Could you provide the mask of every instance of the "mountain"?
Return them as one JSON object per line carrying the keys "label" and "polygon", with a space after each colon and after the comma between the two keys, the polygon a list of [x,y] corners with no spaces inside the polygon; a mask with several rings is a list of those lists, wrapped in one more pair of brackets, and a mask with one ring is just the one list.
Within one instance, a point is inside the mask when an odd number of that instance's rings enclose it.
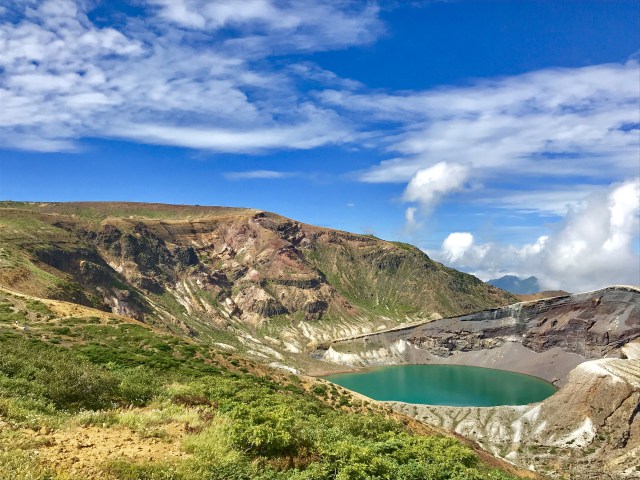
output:
{"label": "mountain", "polygon": [[275,214],[252,209],[129,203],[52,203],[4,202],[0,204],[0,286],[44,298],[64,300],[135,318],[145,323],[207,342],[216,342],[279,362],[281,355],[272,350],[301,354],[320,342],[418,320],[440,318],[512,303],[518,299],[471,276],[441,265],[411,245],[304,224]]}
{"label": "mountain", "polygon": [[541,291],[538,280],[534,275],[524,279],[511,275],[506,275],[496,279],[492,279],[487,282],[489,284],[511,293],[516,294],[534,294]]}
{"label": "mountain", "polygon": [[121,203],[53,203],[0,202],[0,479],[24,480],[48,478],[130,480],[147,478],[173,480],[391,478],[466,478],[510,480],[519,475],[536,478],[443,429],[428,426],[324,380],[302,374],[333,367],[308,355],[334,339],[510,303],[516,298],[471,276],[440,265],[413,246],[304,224],[271,213],[248,209]]}
{"label": "mountain", "polygon": [[[251,209],[130,203],[60,203],[0,202],[0,478],[214,479],[221,478],[396,478],[399,471],[405,478],[512,478],[509,473],[539,478],[530,468],[552,474],[598,479],[611,472],[633,478],[635,456],[640,449],[638,405],[640,388],[640,289],[616,286],[600,291],[517,303],[519,297],[434,261],[411,245],[304,224],[272,213]],[[476,365],[533,374],[554,382],[561,390],[541,404],[527,406],[478,408],[435,407],[376,402],[310,376],[371,365],[426,362]],[[519,466],[510,466],[472,444],[459,443],[448,430],[475,440],[492,454]]]}

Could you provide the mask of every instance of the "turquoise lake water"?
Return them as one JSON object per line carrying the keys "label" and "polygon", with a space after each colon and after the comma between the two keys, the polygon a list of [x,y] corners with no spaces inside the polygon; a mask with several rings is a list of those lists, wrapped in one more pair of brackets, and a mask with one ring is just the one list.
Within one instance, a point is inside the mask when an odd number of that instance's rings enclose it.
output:
{"label": "turquoise lake water", "polygon": [[539,378],[506,371],[467,366],[439,365],[404,365],[375,368],[361,372],[330,375],[323,378],[376,400],[387,401],[398,401],[421,404],[459,406],[478,406],[521,405],[541,401],[555,393],[557,389],[551,384]]}

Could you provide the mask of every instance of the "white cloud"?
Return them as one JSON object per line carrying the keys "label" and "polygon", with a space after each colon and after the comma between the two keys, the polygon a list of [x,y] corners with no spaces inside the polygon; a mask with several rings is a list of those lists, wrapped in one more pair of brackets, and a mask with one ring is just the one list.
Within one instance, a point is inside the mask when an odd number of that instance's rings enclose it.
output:
{"label": "white cloud", "polygon": [[403,200],[410,202],[419,202],[423,209],[427,210],[431,208],[439,201],[441,197],[449,193],[461,190],[468,176],[468,168],[464,165],[452,163],[441,162],[433,166],[416,172],[404,191]]}
{"label": "white cloud", "polygon": [[405,227],[406,231],[410,233],[416,230],[420,225],[416,217],[417,207],[408,207],[405,211],[405,223],[406,221]]}
{"label": "white cloud", "polygon": [[473,246],[474,238],[472,234],[467,232],[455,232],[448,235],[442,243],[442,251],[449,262],[455,262],[462,258],[469,249]]}
{"label": "white cloud", "polygon": [[46,151],[75,149],[74,141],[86,137],[116,137],[142,142],[226,152],[252,152],[278,148],[311,149],[322,145],[350,142],[357,136],[351,121],[320,105],[295,85],[306,69],[319,83],[356,86],[306,62],[298,70],[270,62],[274,53],[327,50],[374,40],[381,27],[375,7],[357,3],[237,1],[210,2],[181,0],[152,2],[150,11],[156,13],[141,20],[131,17],[116,23],[118,29],[99,26],[91,21],[86,8],[90,1],[52,0],[41,2],[24,2],[13,5],[10,18],[0,17],[0,132],[4,147]]}
{"label": "white cloud", "polygon": [[559,185],[543,184],[527,186],[522,184],[518,190],[498,189],[485,188],[475,202],[480,205],[498,207],[522,214],[533,214],[563,217],[571,210],[579,207],[587,197],[597,192],[604,192],[608,188],[602,185],[574,184],[568,186],[563,183]]}
{"label": "white cloud", "polygon": [[283,124],[266,127],[243,128],[239,126],[235,129],[212,127],[188,127],[159,125],[147,123],[133,124],[126,124],[110,127],[107,131],[115,136],[137,140],[144,142],[227,152],[256,152],[264,149],[283,148],[308,149],[328,144],[346,142],[352,134],[339,128],[341,122],[337,119],[332,123],[331,113],[315,112],[312,119],[300,118],[298,124],[292,125]]}
{"label": "white cloud", "polygon": [[612,185],[608,191],[596,193],[590,197],[575,211],[571,211],[559,225],[548,235],[540,237],[536,242],[519,247],[494,243],[477,244],[472,234],[467,232],[452,233],[445,239],[440,250],[429,254],[456,267],[471,271],[485,280],[507,274],[516,274],[522,276],[535,275],[546,289],[562,289],[575,292],[594,289],[613,284],[640,284],[640,258],[638,254],[638,235],[640,231],[640,179]]}
{"label": "white cloud", "polygon": [[[536,188],[543,180],[552,179],[551,189],[562,190],[566,183],[573,184],[576,176],[586,179],[585,184],[619,181],[638,174],[640,103],[638,88],[640,80],[640,66],[635,59],[623,64],[609,64],[570,69],[549,69],[511,77],[481,81],[465,87],[447,87],[428,91],[401,93],[358,93],[346,90],[327,90],[318,95],[326,104],[363,115],[382,125],[395,124],[396,129],[382,140],[393,157],[360,174],[360,180],[370,183],[403,183],[412,181],[416,173],[440,163],[469,165],[469,180],[488,186],[503,183],[505,178],[517,178]],[[574,204],[585,196],[583,190],[571,196],[571,190],[565,188],[565,204]],[[555,202],[554,211],[565,210]],[[517,194],[522,188],[511,193]]]}
{"label": "white cloud", "polygon": [[[476,203],[527,214],[564,215],[591,194],[602,189],[601,185],[624,180],[638,175],[640,152],[640,98],[638,88],[640,81],[640,66],[637,60],[630,60],[623,64],[609,64],[570,69],[548,69],[516,76],[480,81],[468,86],[399,93],[358,93],[353,90],[326,90],[318,95],[326,104],[371,118],[373,125],[395,125],[395,130],[377,139],[394,156],[359,174],[359,180],[369,183],[407,183],[403,200],[419,202],[429,212],[447,193],[461,190]],[[443,171],[450,165],[465,165],[454,172]],[[474,187],[463,190],[464,182]]]}
{"label": "white cloud", "polygon": [[243,34],[232,39],[228,43],[245,48],[249,46],[252,50],[311,50],[315,51],[367,43],[373,41],[382,31],[383,27],[378,17],[379,9],[375,3],[365,3],[353,1],[332,2],[322,1],[293,0],[289,1],[257,0],[246,1],[230,0],[219,0],[212,2],[205,0],[149,0],[150,4],[156,6],[159,16],[172,24],[190,29],[197,29],[215,31],[226,27],[240,30]]}

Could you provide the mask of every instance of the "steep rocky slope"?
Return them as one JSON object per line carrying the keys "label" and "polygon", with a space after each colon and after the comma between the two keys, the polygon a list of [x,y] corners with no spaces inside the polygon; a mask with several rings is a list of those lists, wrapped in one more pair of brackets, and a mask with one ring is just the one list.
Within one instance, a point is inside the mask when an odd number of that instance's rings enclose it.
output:
{"label": "steep rocky slope", "polygon": [[207,341],[220,340],[219,332],[227,332],[233,337],[242,337],[249,350],[274,358],[261,341],[267,336],[277,349],[299,353],[310,343],[335,339],[350,334],[367,332],[419,319],[439,318],[509,303],[515,298],[470,276],[439,265],[414,247],[366,236],[310,226],[270,213],[249,209],[121,203],[27,203],[5,202],[0,205],[0,285],[21,292],[70,301],[129,316]]}
{"label": "steep rocky slope", "polygon": [[483,408],[467,407],[447,407],[393,403],[394,408],[432,425],[441,426],[473,439],[492,452],[521,466],[556,475],[570,474],[573,479],[640,478],[640,417],[640,289],[633,287],[618,286],[592,292],[521,303],[502,308],[344,340],[316,352],[317,356],[343,365],[358,366],[407,363],[439,363],[483,366],[536,375],[562,386],[558,392],[540,404]]}

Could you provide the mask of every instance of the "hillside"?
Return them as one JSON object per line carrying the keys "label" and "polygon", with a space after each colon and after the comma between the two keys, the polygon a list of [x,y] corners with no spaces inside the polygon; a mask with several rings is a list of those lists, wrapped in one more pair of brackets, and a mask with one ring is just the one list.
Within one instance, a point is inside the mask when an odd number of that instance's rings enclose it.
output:
{"label": "hillside", "polygon": [[225,351],[157,331],[136,320],[69,303],[23,296],[1,291],[0,296],[0,480],[282,480],[286,479],[429,478],[508,480],[518,471],[463,442],[419,423],[322,380],[297,376],[270,368]]}
{"label": "hillside", "polygon": [[516,295],[520,301],[526,302],[527,301],[538,300],[542,299],[555,297],[566,296],[570,295],[570,293],[562,290],[556,290],[552,291],[542,291],[537,293],[531,294],[520,294]]}
{"label": "hillside", "polygon": [[[640,289],[616,286],[600,291],[517,303],[518,297],[436,262],[414,246],[303,224],[275,214],[252,209],[124,203],[32,203],[0,202],[0,473],[0,480],[107,478],[155,480],[333,478],[413,478],[511,478],[507,472],[533,477],[449,436],[449,429],[472,439],[496,455],[520,466],[550,473],[632,472],[633,455],[638,451],[637,416],[638,374],[637,339],[640,334]],[[306,375],[373,365],[423,362],[479,365],[536,375],[562,386],[558,393],[536,406],[476,408],[435,407],[376,402]],[[577,456],[577,448],[588,447],[588,452]]]}
{"label": "hillside", "polygon": [[274,214],[251,209],[126,203],[50,203],[0,202],[0,286],[39,297],[64,300],[135,318],[145,323],[210,343],[222,344],[261,359],[275,361],[312,350],[316,343],[405,323],[452,316],[515,302],[517,298],[468,275],[440,265],[414,246],[303,224]]}

